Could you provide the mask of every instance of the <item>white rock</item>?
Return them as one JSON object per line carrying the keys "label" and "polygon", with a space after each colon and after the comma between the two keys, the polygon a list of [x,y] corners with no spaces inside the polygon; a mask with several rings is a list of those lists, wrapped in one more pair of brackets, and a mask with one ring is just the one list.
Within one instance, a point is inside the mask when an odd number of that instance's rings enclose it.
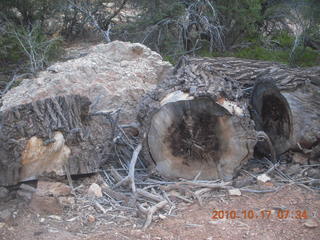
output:
{"label": "white rock", "polygon": [[40,72],[36,79],[24,79],[18,87],[13,88],[2,97],[3,103],[1,110],[7,109],[13,106],[49,97],[60,95],[77,94],[86,96],[92,101],[91,110],[94,112],[104,110],[110,111],[121,108],[122,119],[135,120],[136,110],[136,105],[144,93],[154,88],[159,81],[172,69],[172,65],[168,62],[163,61],[160,55],[141,44],[117,41],[106,44],[100,44],[87,48],[87,52],[86,56],[63,62],[57,62],[44,71]]}
{"label": "white rock", "polygon": [[268,175],[264,174],[262,174],[258,176],[257,179],[259,181],[263,183],[265,183],[271,180],[271,179]]}
{"label": "white rock", "polygon": [[103,196],[101,188],[98,184],[94,183],[92,183],[89,188],[88,191],[88,195],[92,197],[101,197]]}
{"label": "white rock", "polygon": [[229,189],[228,191],[230,196],[241,196],[241,191],[239,189],[235,188],[236,189]]}

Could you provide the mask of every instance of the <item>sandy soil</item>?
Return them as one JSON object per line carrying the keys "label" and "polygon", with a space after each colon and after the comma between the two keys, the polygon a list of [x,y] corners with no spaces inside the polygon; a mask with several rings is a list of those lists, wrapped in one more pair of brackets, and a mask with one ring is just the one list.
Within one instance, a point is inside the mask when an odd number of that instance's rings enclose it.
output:
{"label": "sandy soil", "polygon": [[[76,221],[67,221],[63,217],[56,219],[36,214],[23,204],[19,204],[20,209],[15,219],[8,223],[0,225],[0,240],[38,240],[42,239],[51,240],[73,240],[84,239],[88,240],[127,239],[181,239],[185,240],[192,239],[261,239],[265,240],[272,239],[320,239],[320,195],[309,190],[295,186],[286,185],[277,192],[269,193],[244,193],[240,196],[229,196],[224,193],[219,194],[204,203],[202,207],[197,204],[180,203],[175,216],[163,217],[157,220],[145,231],[139,229],[140,221],[117,224],[113,222],[108,223],[102,222],[97,218],[91,223],[81,224]],[[237,211],[237,219],[224,218],[215,220],[211,219],[214,210]],[[278,212],[286,213],[288,209],[288,217],[284,219],[279,218]],[[255,216],[249,219],[249,210],[253,210]],[[303,214],[297,211],[307,211],[307,220]],[[247,219],[245,219],[243,211],[247,211]],[[84,228],[88,229],[87,233],[80,231]],[[270,216],[266,217],[269,210],[271,212]],[[263,219],[261,211],[266,214]]]}

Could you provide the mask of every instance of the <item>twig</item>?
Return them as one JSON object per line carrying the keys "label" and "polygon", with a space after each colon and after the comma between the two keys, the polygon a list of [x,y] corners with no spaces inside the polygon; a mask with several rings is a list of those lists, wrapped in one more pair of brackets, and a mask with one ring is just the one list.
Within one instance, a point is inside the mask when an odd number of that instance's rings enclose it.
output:
{"label": "twig", "polygon": [[163,201],[162,201],[153,206],[148,209],[146,220],[144,224],[143,229],[144,230],[151,224],[153,215],[154,215],[154,213],[166,206],[169,203],[165,200]]}

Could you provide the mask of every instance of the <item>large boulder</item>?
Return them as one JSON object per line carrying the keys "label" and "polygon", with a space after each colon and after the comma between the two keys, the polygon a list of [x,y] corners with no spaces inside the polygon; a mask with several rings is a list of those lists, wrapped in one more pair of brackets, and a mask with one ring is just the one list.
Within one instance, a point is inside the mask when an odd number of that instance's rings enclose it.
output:
{"label": "large boulder", "polygon": [[112,137],[112,130],[109,122],[100,116],[91,116],[96,112],[113,112],[120,109],[120,122],[125,123],[136,121],[136,107],[142,95],[154,88],[157,84],[173,68],[169,63],[162,61],[161,56],[142,45],[116,41],[108,44],[101,44],[89,48],[78,58],[56,63],[44,71],[39,73],[36,78],[23,80],[19,86],[9,91],[3,98],[3,103],[0,113],[0,185],[9,185],[47,173],[64,174],[69,170],[70,174],[83,174],[96,172],[110,151],[108,141]]}
{"label": "large boulder", "polygon": [[91,47],[78,58],[69,60],[65,62],[59,62],[51,66],[44,71],[40,72],[36,78],[23,80],[19,86],[9,91],[3,98],[3,105],[0,110],[4,110],[14,106],[50,97],[74,94],[86,96],[92,101],[91,111],[110,111],[122,108],[122,120],[130,120],[135,119],[135,113],[136,105],[142,95],[149,90],[155,87],[157,83],[161,80],[172,67],[170,63],[162,61],[162,56],[141,44],[115,41],[108,44],[101,44]]}

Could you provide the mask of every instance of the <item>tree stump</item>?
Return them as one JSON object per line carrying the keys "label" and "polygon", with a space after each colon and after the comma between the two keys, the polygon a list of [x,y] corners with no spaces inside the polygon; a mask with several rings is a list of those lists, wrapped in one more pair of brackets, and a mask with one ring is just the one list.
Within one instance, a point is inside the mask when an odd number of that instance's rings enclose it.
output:
{"label": "tree stump", "polygon": [[144,157],[153,168],[161,175],[169,178],[200,179],[215,179],[219,178],[230,180],[236,172],[252,155],[257,139],[256,132],[248,111],[243,92],[240,88],[239,83],[229,78],[224,78],[206,61],[195,63],[182,59],[176,68],[174,73],[143,99],[140,105],[138,117],[145,136],[143,151]]}
{"label": "tree stump", "polygon": [[88,114],[90,102],[88,98],[77,95],[70,95],[55,97],[13,107],[4,111],[0,112],[0,185],[12,185],[24,180],[36,177],[47,172],[53,172],[57,174],[64,174],[65,165],[71,174],[81,174],[95,172],[99,166],[99,159],[95,144],[90,138],[89,116]]}

